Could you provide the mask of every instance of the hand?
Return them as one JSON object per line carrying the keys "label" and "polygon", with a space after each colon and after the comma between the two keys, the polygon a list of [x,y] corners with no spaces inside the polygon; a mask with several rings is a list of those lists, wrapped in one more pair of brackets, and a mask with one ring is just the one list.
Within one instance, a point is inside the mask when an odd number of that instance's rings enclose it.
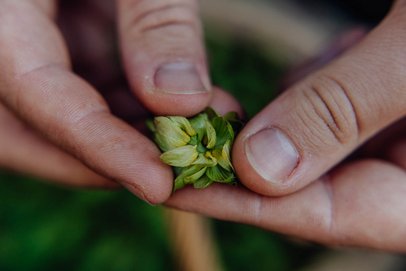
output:
{"label": "hand", "polygon": [[[364,39],[334,62],[312,74],[289,89],[251,120],[238,137],[233,149],[233,163],[243,184],[252,191],[239,187],[213,186],[204,191],[183,190],[175,194],[168,204],[223,219],[252,224],[268,229],[330,245],[360,246],[406,252],[406,128],[405,123],[406,105],[406,71],[405,67],[406,51],[404,44],[406,40],[406,1],[398,1],[386,19]],[[364,157],[339,163],[347,156],[370,138],[364,149]],[[392,124],[389,130],[381,131]]]}
{"label": "hand", "polygon": [[[55,23],[57,8],[55,0],[8,0],[0,2],[0,166],[46,178],[65,184],[79,186],[114,187],[116,181],[140,197],[152,203],[158,203],[167,199],[172,191],[173,178],[171,169],[159,161],[159,151],[154,144],[133,127],[141,127],[148,115],[130,94],[125,80],[118,67],[114,47],[114,13],[113,1],[61,1],[58,19],[60,26]],[[184,0],[156,1],[116,0],[121,55],[131,90],[143,105],[156,114],[174,114],[189,115],[199,112],[210,103],[213,97],[219,95],[231,104],[237,105],[229,96],[218,90],[212,91],[208,77],[204,50],[201,39],[201,28],[197,13],[197,1]],[[76,72],[72,71],[71,60]]]}

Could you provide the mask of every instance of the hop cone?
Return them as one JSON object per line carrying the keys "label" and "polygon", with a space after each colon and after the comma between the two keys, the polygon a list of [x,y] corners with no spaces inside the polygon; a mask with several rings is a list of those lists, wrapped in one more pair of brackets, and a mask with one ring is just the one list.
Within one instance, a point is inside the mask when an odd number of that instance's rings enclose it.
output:
{"label": "hop cone", "polygon": [[236,179],[230,157],[230,150],[233,143],[236,132],[241,127],[241,123],[233,111],[223,116],[219,116],[213,109],[208,108],[202,113],[189,119],[177,116],[160,117],[156,117],[151,121],[147,123],[154,136],[154,140],[162,151],[161,160],[165,163],[173,167],[176,177],[174,185],[174,190],[178,190],[189,184],[194,186],[194,188],[205,188],[214,182],[223,183],[235,183]]}

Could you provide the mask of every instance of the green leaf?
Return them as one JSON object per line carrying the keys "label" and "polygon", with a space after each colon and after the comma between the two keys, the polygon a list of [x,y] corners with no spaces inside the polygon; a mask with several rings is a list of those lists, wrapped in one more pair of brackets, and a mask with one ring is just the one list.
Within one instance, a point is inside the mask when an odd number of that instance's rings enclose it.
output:
{"label": "green leaf", "polygon": [[219,116],[217,112],[212,108],[211,107],[207,107],[204,112],[207,116],[210,121],[212,119]]}
{"label": "green leaf", "polygon": [[200,114],[190,119],[189,121],[193,129],[196,131],[197,135],[197,140],[200,141],[202,140],[206,133],[206,131],[205,122],[208,121],[208,118],[206,114]]}
{"label": "green leaf", "polygon": [[200,165],[208,167],[211,167],[217,165],[217,159],[215,157],[211,156],[206,157],[206,155],[200,153],[198,157],[192,164],[195,165]]}
{"label": "green leaf", "polygon": [[164,151],[168,151],[178,147],[186,145],[190,140],[190,136],[183,131],[179,126],[179,125],[175,123],[166,117],[156,117],[154,120],[154,126],[156,130],[155,136],[155,140],[159,147]]}
{"label": "green leaf", "polygon": [[238,114],[235,112],[229,112],[224,115],[223,116],[223,117],[225,120],[230,122],[237,121],[239,122]]}
{"label": "green leaf", "polygon": [[224,183],[232,182],[233,181],[235,177],[233,173],[222,168],[218,166],[214,166],[216,167],[211,167],[207,169],[206,174],[212,181]]}
{"label": "green leaf", "polygon": [[202,154],[207,152],[207,148],[201,143],[203,142],[198,142],[197,145],[197,150],[199,153],[203,153]]}
{"label": "green leaf", "polygon": [[184,178],[181,178],[177,177],[174,182],[173,192],[174,191],[176,191],[184,187],[185,185],[186,187],[185,181],[184,183]]}
{"label": "green leaf", "polygon": [[213,148],[216,144],[216,132],[215,130],[209,121],[206,121],[205,125],[206,127],[206,132],[207,140],[206,147],[209,149]]}
{"label": "green leaf", "polygon": [[232,127],[234,131],[234,133],[238,133],[242,128],[243,127],[243,123],[239,118],[237,113],[235,112],[230,112],[223,116],[223,118],[228,122],[229,122]]}
{"label": "green leaf", "polygon": [[199,178],[200,178],[198,175],[202,176],[205,172],[205,167],[204,167],[200,165],[192,165],[194,166],[185,167],[181,172],[176,178],[175,180],[174,191],[178,190],[178,189],[182,188],[189,183],[191,183],[195,181]]}
{"label": "green leaf", "polygon": [[168,118],[175,123],[177,123],[181,129],[182,129],[191,137],[196,135],[196,132],[192,127],[190,123],[185,117],[176,116],[172,116]]}
{"label": "green leaf", "polygon": [[157,132],[156,131],[156,130],[153,120],[149,119],[146,120],[146,125],[149,130],[153,133]]}
{"label": "green leaf", "polygon": [[201,169],[195,173],[188,176],[184,177],[186,185],[187,184],[195,183],[200,177],[202,177],[205,173],[207,168],[205,167]]}
{"label": "green leaf", "polygon": [[198,156],[198,152],[196,150],[196,146],[187,145],[185,146],[179,147],[168,151],[162,154],[160,157],[163,162],[169,165],[177,167],[185,167],[190,165],[195,161]]}
{"label": "green leaf", "polygon": [[234,139],[234,132],[232,127],[224,118],[220,117],[214,117],[211,122],[216,132],[217,137],[216,144],[216,148],[220,148],[224,145],[226,141],[233,141]]}
{"label": "green leaf", "polygon": [[212,153],[213,155],[216,159],[219,165],[223,168],[229,171],[233,169],[230,157],[230,142],[229,140],[223,145],[222,149],[215,149]]}
{"label": "green leaf", "polygon": [[231,146],[236,132],[230,122],[238,122],[237,113],[228,113],[223,117],[219,115],[211,108],[207,108],[205,112],[189,119],[177,116],[161,117],[155,118],[154,123],[147,124],[154,133],[156,142],[164,152],[161,156],[161,160],[167,164],[173,166],[176,177],[174,187],[175,191],[189,184],[193,184],[197,188],[205,188],[213,182],[230,183],[235,182],[234,170],[231,162],[230,153]]}
{"label": "green leaf", "polygon": [[[222,149],[222,156],[221,154],[222,159],[220,160],[224,161],[224,168],[228,170],[234,170],[234,169],[231,162],[230,153],[231,142],[229,139],[224,145]],[[227,165],[228,163],[228,167]]]}
{"label": "green leaf", "polygon": [[197,181],[193,184],[194,188],[198,189],[202,189],[206,188],[212,184],[214,182],[207,177],[208,176],[204,176],[202,177]]}
{"label": "green leaf", "polygon": [[191,137],[189,143],[187,144],[192,145],[197,145],[199,143],[198,140],[197,135],[195,135]]}
{"label": "green leaf", "polygon": [[176,176],[179,176],[181,173],[185,168],[181,167],[172,167]]}

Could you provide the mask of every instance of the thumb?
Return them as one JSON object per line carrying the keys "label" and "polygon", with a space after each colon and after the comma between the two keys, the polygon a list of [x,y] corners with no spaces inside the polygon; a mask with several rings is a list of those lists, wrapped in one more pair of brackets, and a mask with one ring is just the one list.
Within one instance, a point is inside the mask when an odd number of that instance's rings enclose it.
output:
{"label": "thumb", "polygon": [[118,16],[122,55],[128,79],[136,95],[145,106],[154,113],[163,115],[168,114],[191,115],[196,114],[209,104],[212,93],[207,68],[201,30],[201,25],[198,15],[198,0],[158,0],[154,1],[142,0],[117,0]]}
{"label": "thumb", "polygon": [[322,175],[367,139],[388,125],[406,115],[406,49],[404,45],[406,41],[406,8],[405,1],[399,1],[395,7],[383,22],[352,50],[325,68],[312,75],[285,92],[255,117],[244,129],[237,138],[233,151],[233,163],[240,179],[247,187],[258,193],[268,195],[281,195],[291,193],[305,186]]}

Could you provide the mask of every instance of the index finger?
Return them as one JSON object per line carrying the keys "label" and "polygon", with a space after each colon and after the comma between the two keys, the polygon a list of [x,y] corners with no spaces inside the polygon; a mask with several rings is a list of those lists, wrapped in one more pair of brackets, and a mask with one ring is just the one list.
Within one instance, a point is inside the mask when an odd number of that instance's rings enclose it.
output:
{"label": "index finger", "polygon": [[48,14],[33,2],[25,1],[3,1],[0,5],[0,56],[1,70],[0,81],[0,99],[23,119],[53,142],[78,158],[89,167],[108,178],[116,180],[140,197],[152,203],[160,203],[170,196],[172,188],[172,173],[169,167],[162,164],[159,159],[159,151],[154,144],[131,127],[111,114],[105,102],[92,86],[71,72],[67,50],[60,33]]}

